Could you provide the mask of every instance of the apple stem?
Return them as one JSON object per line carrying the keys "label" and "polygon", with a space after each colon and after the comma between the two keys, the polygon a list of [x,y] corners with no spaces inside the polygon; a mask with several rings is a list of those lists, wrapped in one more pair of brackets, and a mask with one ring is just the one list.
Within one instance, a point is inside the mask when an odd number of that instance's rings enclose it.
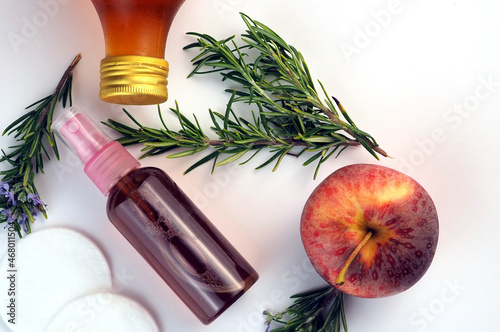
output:
{"label": "apple stem", "polygon": [[369,231],[364,237],[361,242],[357,245],[353,252],[350,255],[341,270],[335,281],[336,285],[340,286],[344,284],[345,276],[348,269],[354,259],[358,254],[359,252],[371,237],[373,235],[372,231]]}

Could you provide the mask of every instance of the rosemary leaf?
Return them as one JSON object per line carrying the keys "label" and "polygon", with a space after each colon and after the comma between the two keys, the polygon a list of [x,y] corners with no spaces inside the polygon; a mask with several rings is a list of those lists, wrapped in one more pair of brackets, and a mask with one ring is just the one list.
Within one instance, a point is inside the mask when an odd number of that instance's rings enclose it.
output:
{"label": "rosemary leaf", "polygon": [[39,172],[43,173],[44,158],[50,159],[46,142],[51,148],[58,160],[59,154],[54,135],[50,130],[56,103],[61,102],[64,107],[68,99],[71,105],[72,71],[80,60],[82,55],[78,54],[67,68],[53,93],[25,107],[28,111],[5,128],[2,135],[14,135],[18,144],[9,148],[12,150],[6,154],[2,149],[2,155],[0,163],[7,162],[11,168],[0,172],[2,179],[0,185],[0,223],[6,223],[13,226],[19,237],[22,237],[22,231],[28,235],[31,231],[31,225],[35,220],[35,216],[41,214],[47,219],[46,206],[41,199],[34,182],[35,174]]}
{"label": "rosemary leaf", "polygon": [[[181,129],[176,131],[167,128],[159,108],[158,112],[163,127],[161,131],[145,128],[124,110],[139,128],[133,128],[110,119],[105,124],[123,135],[118,141],[133,144],[141,143],[151,148],[141,157],[179,149],[183,151],[171,153],[168,158],[190,156],[211,147],[214,151],[191,166],[187,172],[192,170],[222,154],[231,154],[221,161],[213,163],[216,167],[240,160],[247,152],[253,151],[252,155],[245,163],[268,146],[271,155],[256,168],[262,168],[274,162],[273,172],[277,169],[286,156],[298,156],[308,152],[314,154],[301,164],[305,166],[316,162],[314,178],[318,175],[319,167],[334,154],[338,157],[347,147],[361,146],[377,159],[379,155],[387,156],[372,136],[357,127],[338,99],[329,95],[319,80],[320,91],[316,90],[313,79],[302,53],[266,25],[252,19],[248,15],[240,14],[247,28],[241,35],[241,40],[237,41],[234,35],[221,40],[204,33],[187,32],[197,40],[183,49],[198,52],[192,57],[193,70],[187,77],[209,74],[219,74],[223,81],[231,81],[237,87],[223,90],[231,95],[223,113],[210,110],[211,132],[217,135],[217,139],[208,138],[194,115],[194,122],[181,112],[177,103],[170,109],[176,116]],[[249,109],[248,114],[236,115],[234,110],[236,106]],[[290,152],[295,146],[304,148],[298,155]],[[169,150],[158,150],[167,146]]]}
{"label": "rosemary leaf", "polygon": [[[343,300],[343,293],[332,286],[327,286],[322,288],[290,296],[294,301],[292,305],[285,309],[284,311],[273,314],[266,310],[263,313],[266,318],[267,332],[293,332],[297,331],[326,332],[341,331],[340,326],[346,332],[348,331],[344,309]],[[284,325],[271,330],[271,325]]]}

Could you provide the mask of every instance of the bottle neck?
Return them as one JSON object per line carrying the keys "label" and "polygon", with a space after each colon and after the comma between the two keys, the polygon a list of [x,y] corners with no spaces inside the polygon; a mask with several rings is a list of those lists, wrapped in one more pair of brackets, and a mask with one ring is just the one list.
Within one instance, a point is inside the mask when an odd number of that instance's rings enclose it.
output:
{"label": "bottle neck", "polygon": [[111,142],[98,152],[85,166],[84,171],[104,195],[108,196],[111,189],[120,179],[131,171],[140,167],[140,163],[118,142]]}

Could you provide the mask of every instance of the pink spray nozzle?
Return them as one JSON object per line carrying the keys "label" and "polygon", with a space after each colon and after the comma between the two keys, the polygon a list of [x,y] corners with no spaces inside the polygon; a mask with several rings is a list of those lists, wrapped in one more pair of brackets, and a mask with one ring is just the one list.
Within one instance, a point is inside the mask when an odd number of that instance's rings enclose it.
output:
{"label": "pink spray nozzle", "polygon": [[108,144],[113,141],[87,117],[82,113],[78,113],[78,110],[74,107],[72,107],[59,119],[54,123],[53,128],[61,137],[69,147],[73,149],[83,164],[86,164]]}
{"label": "pink spray nozzle", "polygon": [[121,145],[117,142],[114,142],[101,130],[83,113],[79,113],[77,107],[72,107],[53,124],[52,128],[56,133],[71,149],[75,151],[80,160],[85,164],[85,172],[104,195],[108,195],[110,190],[116,183],[120,179],[126,174],[132,170],[139,167],[140,163]]}

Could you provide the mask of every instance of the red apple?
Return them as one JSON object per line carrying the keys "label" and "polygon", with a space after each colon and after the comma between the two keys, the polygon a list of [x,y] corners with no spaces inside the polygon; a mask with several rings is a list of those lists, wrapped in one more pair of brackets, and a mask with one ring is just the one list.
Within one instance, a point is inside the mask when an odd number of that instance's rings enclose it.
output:
{"label": "red apple", "polygon": [[397,294],[413,286],[427,271],[435,254],[439,230],[436,208],[431,198],[421,185],[407,175],[386,167],[368,164],[356,164],[341,168],[330,175],[318,185],[306,202],[301,218],[301,237],[307,254],[318,273],[328,282],[344,293],[366,298],[382,297]]}

